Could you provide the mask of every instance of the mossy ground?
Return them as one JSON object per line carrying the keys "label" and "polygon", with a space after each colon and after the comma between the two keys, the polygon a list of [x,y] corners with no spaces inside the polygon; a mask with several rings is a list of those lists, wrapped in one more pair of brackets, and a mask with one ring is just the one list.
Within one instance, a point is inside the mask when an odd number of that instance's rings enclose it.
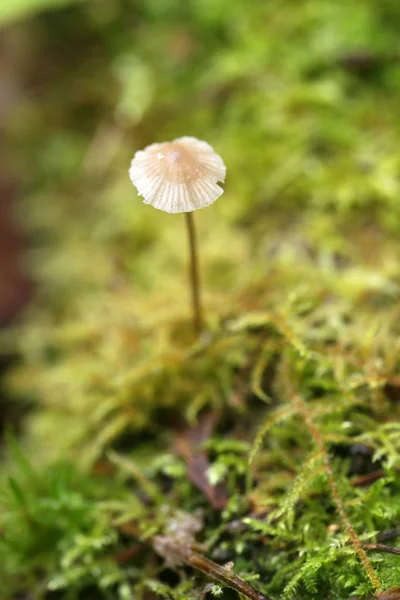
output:
{"label": "mossy ground", "polygon": [[[400,556],[371,546],[396,543],[400,513],[400,266],[400,66],[397,53],[400,12],[397,1],[333,2],[329,0],[273,1],[212,0],[192,1],[121,1],[88,3],[38,17],[19,26],[32,53],[35,89],[12,113],[6,131],[12,163],[21,180],[20,216],[31,237],[29,264],[37,284],[37,296],[19,324],[3,338],[5,347],[20,355],[20,365],[11,371],[6,383],[16,402],[32,404],[19,441],[9,440],[0,483],[0,594],[5,598],[96,598],[189,600],[205,596],[238,597],[226,587],[205,588],[208,578],[188,565],[173,565],[155,540],[187,534],[189,514],[196,522],[199,551],[219,564],[234,561],[234,572],[272,599],[339,600],[400,586]],[[224,194],[213,206],[197,213],[207,326],[200,340],[192,334],[186,273],[187,253],[183,219],[142,205],[126,175],[133,152],[149,143],[192,134],[211,143],[229,167]]]}

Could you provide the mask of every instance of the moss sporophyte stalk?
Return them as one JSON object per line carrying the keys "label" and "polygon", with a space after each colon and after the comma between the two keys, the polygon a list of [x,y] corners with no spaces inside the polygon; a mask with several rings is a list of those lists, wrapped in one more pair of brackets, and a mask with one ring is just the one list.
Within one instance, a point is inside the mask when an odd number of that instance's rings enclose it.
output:
{"label": "moss sporophyte stalk", "polygon": [[196,138],[186,136],[169,142],[152,144],[134,155],[129,172],[131,180],[136,187],[144,202],[168,213],[185,213],[185,220],[187,229],[190,255],[190,280],[194,329],[198,334],[201,330],[204,322],[199,271],[198,245],[193,214],[195,210],[206,207],[213,203],[224,192],[217,182],[225,182],[226,168],[220,156],[216,154],[209,144]]}

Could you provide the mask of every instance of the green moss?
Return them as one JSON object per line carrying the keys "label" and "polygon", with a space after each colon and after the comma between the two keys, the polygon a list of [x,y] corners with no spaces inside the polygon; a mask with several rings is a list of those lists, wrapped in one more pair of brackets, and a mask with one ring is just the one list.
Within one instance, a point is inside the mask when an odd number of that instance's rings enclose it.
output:
{"label": "green moss", "polygon": [[[394,1],[353,3],[307,0],[299,2],[219,0],[183,3],[146,1],[85,4],[26,23],[42,33],[36,59],[48,56],[61,67],[49,84],[45,67],[36,74],[42,84],[39,101],[29,98],[12,113],[5,131],[17,169],[24,174],[21,211],[33,246],[28,261],[38,284],[37,296],[19,324],[4,337],[5,345],[18,353],[21,361],[6,380],[11,394],[31,398],[35,406],[25,419],[20,452],[12,442],[0,485],[0,571],[4,598],[29,592],[39,598],[195,599],[202,593],[208,577],[187,562],[177,565],[157,547],[156,536],[175,542],[176,530],[218,565],[234,561],[234,572],[271,598],[340,600],[373,592],[375,575],[383,590],[400,584],[400,556],[369,548],[384,532],[395,531],[387,544],[396,543],[399,516],[399,263],[399,67],[396,57],[400,14]],[[191,331],[186,273],[187,250],[182,218],[158,212],[139,202],[126,174],[132,154],[144,144],[189,134],[209,140],[229,166],[224,196],[210,208],[197,214],[208,331],[197,341]],[[236,597],[220,580],[207,590],[208,597]],[[371,570],[365,568],[351,531],[365,548]],[[189,514],[199,525],[195,533],[186,531]],[[82,63],[82,48],[96,48]]]}

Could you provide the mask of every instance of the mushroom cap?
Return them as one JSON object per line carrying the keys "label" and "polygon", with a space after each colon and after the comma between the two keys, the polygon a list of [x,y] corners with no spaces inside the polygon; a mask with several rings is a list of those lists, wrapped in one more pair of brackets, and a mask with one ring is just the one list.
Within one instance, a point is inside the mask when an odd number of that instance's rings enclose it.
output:
{"label": "mushroom cap", "polygon": [[131,180],[143,198],[144,203],[152,205],[156,208],[171,213],[189,212],[211,205],[224,191],[217,183],[225,180],[226,168],[220,156],[216,154],[209,144],[194,137],[185,136],[169,142],[151,144],[142,151],[136,152],[130,166],[129,174]]}

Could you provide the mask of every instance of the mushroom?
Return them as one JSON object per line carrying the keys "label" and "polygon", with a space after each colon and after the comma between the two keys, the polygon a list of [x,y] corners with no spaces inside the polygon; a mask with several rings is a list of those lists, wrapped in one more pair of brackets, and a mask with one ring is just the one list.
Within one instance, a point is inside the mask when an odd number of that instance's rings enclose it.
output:
{"label": "mushroom", "polygon": [[151,144],[142,151],[136,152],[132,161],[129,172],[130,178],[146,204],[150,204],[156,208],[171,213],[185,213],[186,222],[190,252],[190,278],[193,312],[193,319],[195,331],[200,333],[203,323],[203,315],[200,296],[200,286],[196,229],[192,213],[193,211],[211,205],[224,191],[217,183],[225,180],[226,168],[221,157],[217,155],[209,144],[194,137],[185,136],[169,142]]}

